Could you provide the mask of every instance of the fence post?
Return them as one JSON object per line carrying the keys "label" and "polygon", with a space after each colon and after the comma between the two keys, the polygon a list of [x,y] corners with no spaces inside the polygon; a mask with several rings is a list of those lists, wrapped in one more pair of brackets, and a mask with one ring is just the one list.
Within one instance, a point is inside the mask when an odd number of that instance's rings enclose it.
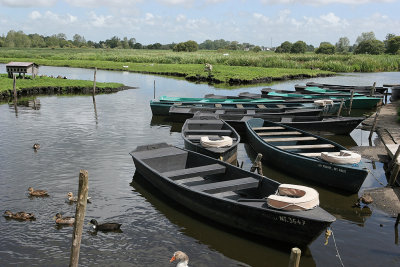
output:
{"label": "fence post", "polygon": [[17,99],[16,83],[16,74],[13,74],[13,89],[14,99]]}
{"label": "fence post", "polygon": [[155,79],[154,81],[153,94],[154,94],[153,99],[155,99],[156,94],[156,90]]}
{"label": "fence post", "polygon": [[371,88],[370,92],[370,96],[373,96],[375,93],[375,88],[376,90],[375,86],[376,88],[376,82],[374,82],[372,87]]}
{"label": "fence post", "polygon": [[292,267],[299,267],[301,255],[301,250],[299,248],[295,247],[296,248],[292,248],[290,256],[289,265],[287,266]]}
{"label": "fence post", "polygon": [[88,191],[88,170],[80,170],[79,178],[78,201],[76,207],[75,219],[74,226],[72,244],[71,249],[70,262],[69,267],[77,267],[79,260],[79,254],[83,228],[86,208],[87,203]]}

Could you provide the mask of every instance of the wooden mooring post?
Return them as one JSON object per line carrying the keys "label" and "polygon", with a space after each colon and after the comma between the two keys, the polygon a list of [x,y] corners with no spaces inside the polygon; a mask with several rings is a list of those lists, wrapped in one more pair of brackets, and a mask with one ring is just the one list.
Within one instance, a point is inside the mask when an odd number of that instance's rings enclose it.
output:
{"label": "wooden mooring post", "polygon": [[253,163],[252,167],[250,169],[251,172],[255,172],[253,171],[257,170],[258,174],[263,175],[262,166],[261,160],[263,155],[260,153],[259,152],[254,162]]}
{"label": "wooden mooring post", "polygon": [[75,219],[72,240],[70,260],[69,266],[74,267],[78,266],[81,241],[85,215],[88,193],[88,170],[80,170],[79,178],[78,201],[76,207]]}
{"label": "wooden mooring post", "polygon": [[156,85],[154,84],[156,84],[154,79],[153,95],[153,99],[155,99],[156,93]]}
{"label": "wooden mooring post", "polygon": [[354,94],[354,90],[351,90],[350,103],[349,102],[348,116],[350,116],[351,111],[352,107]]}
{"label": "wooden mooring post", "polygon": [[372,87],[371,88],[370,92],[370,96],[373,96],[375,93],[376,86],[376,82],[374,82]]}
{"label": "wooden mooring post", "polygon": [[299,267],[301,255],[301,250],[299,248],[295,247],[296,248],[292,248],[289,261],[289,267]]}
{"label": "wooden mooring post", "polygon": [[344,100],[342,97],[339,109],[337,115],[337,117],[339,117],[341,113],[343,107],[344,101]]}
{"label": "wooden mooring post", "polygon": [[17,97],[16,84],[16,74],[13,74],[13,90],[14,98],[16,101]]}
{"label": "wooden mooring post", "polygon": [[371,140],[373,133],[375,130],[377,122],[377,119],[378,117],[382,106],[379,106],[376,112],[373,124],[371,128],[370,133],[368,139]]}
{"label": "wooden mooring post", "polygon": [[95,95],[96,91],[96,78],[97,68],[96,66],[94,72],[94,76],[93,91],[93,97]]}

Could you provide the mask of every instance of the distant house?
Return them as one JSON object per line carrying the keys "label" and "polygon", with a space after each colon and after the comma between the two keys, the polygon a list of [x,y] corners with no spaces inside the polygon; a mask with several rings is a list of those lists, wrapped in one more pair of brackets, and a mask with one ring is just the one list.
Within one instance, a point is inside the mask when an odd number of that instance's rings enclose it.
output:
{"label": "distant house", "polygon": [[20,77],[21,75],[22,74],[24,78],[26,73],[31,73],[33,79],[38,73],[39,65],[35,64],[37,63],[29,62],[8,62],[10,63],[6,64],[6,70],[8,74],[8,77],[11,78],[14,76],[12,75],[18,73]]}

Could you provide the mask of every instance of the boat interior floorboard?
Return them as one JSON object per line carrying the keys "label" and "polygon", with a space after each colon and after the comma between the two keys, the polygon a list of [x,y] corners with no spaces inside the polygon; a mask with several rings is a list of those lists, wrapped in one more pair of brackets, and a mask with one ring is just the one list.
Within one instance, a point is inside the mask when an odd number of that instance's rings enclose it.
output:
{"label": "boat interior floorboard", "polygon": [[259,183],[260,182],[256,179],[252,177],[245,177],[247,178],[243,178],[225,181],[205,184],[191,187],[191,189],[201,191],[212,194],[214,193],[218,193],[226,191],[233,191],[246,189],[253,188],[257,188]]}
{"label": "boat interior floorboard", "polygon": [[225,173],[226,167],[223,165],[216,163],[217,164],[213,164],[196,167],[191,168],[181,169],[170,171],[162,173],[162,175],[166,176],[171,179],[173,180],[177,180],[185,178],[215,174],[220,174]]}

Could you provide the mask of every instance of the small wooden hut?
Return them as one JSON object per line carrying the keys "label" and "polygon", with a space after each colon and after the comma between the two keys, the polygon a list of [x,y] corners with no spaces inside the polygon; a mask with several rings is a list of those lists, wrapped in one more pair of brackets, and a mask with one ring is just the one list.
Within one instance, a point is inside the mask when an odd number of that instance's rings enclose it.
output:
{"label": "small wooden hut", "polygon": [[8,62],[10,63],[6,64],[6,69],[9,78],[12,78],[14,73],[18,73],[20,77],[21,75],[23,75],[24,79],[26,73],[31,73],[33,79],[38,74],[39,66],[38,64],[31,62]]}

